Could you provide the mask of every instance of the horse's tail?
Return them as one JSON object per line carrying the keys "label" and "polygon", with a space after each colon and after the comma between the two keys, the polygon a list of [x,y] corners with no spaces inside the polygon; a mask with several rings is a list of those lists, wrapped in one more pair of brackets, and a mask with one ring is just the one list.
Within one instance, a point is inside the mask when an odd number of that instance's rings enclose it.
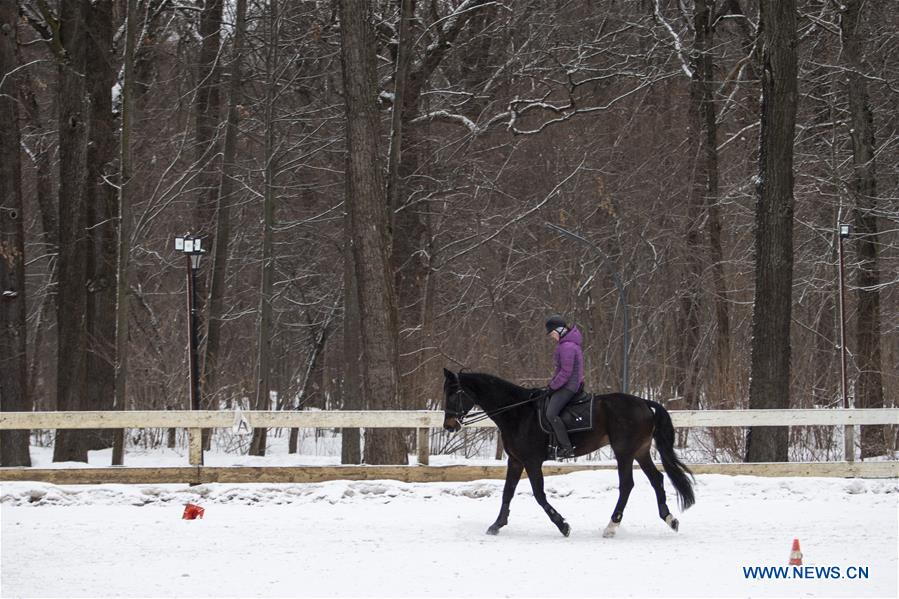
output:
{"label": "horse's tail", "polygon": [[654,428],[653,437],[656,443],[656,447],[661,457],[665,472],[674,486],[678,494],[680,507],[682,511],[687,509],[695,503],[695,498],[693,489],[692,472],[678,457],[674,449],[675,436],[673,424],[669,412],[660,404],[650,400],[645,400],[654,412]]}

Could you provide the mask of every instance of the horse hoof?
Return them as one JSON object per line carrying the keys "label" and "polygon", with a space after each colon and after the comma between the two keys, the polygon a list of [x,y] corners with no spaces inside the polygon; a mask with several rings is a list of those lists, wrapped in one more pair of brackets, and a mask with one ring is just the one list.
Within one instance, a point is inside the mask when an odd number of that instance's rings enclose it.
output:
{"label": "horse hoof", "polygon": [[493,536],[494,536],[498,535],[499,531],[499,527],[498,526],[494,526],[492,525],[487,529],[486,534]]}
{"label": "horse hoof", "polygon": [[569,537],[571,531],[571,527],[570,526],[567,522],[563,522],[559,527],[560,532],[566,537]]}
{"label": "horse hoof", "polygon": [[678,531],[679,527],[679,521],[675,518],[669,513],[665,518],[665,522],[676,532]]}
{"label": "horse hoof", "polygon": [[615,537],[618,528],[618,524],[610,523],[604,530],[602,536],[605,538],[611,538]]}

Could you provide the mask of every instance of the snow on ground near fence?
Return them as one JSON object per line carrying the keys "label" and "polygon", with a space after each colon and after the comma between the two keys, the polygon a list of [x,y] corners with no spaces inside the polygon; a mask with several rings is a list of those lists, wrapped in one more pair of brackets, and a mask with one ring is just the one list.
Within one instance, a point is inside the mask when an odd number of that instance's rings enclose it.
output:
{"label": "snow on ground near fence", "polygon": [[[840,597],[897,596],[897,480],[789,479],[703,475],[697,477],[697,505],[679,516],[682,530],[675,534],[658,518],[652,489],[639,470],[622,526],[614,540],[600,536],[617,499],[616,473],[602,470],[547,478],[547,497],[573,527],[570,538],[562,537],[533,500],[527,481],[522,481],[512,507],[510,523],[496,538],[483,534],[499,510],[502,481],[415,484],[390,481],[338,481],[315,484],[255,484],[58,486],[40,483],[3,483],[0,487],[0,594],[4,597],[219,596],[304,597],[501,597],[665,596]],[[747,568],[787,565],[793,538],[799,538],[805,563],[845,577],[809,578],[787,580],[747,579]],[[205,508],[204,520],[181,520],[184,505],[191,500]],[[867,578],[844,578],[863,571],[849,568],[866,568]]]}

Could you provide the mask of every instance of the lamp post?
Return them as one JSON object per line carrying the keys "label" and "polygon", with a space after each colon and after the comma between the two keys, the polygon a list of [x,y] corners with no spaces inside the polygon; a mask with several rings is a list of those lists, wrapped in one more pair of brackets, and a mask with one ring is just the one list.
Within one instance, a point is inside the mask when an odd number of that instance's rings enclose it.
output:
{"label": "lamp post", "polygon": [[547,227],[589,246],[602,258],[610,273],[619,295],[619,301],[622,306],[623,318],[622,366],[621,381],[623,393],[629,393],[629,346],[630,342],[629,319],[629,312],[626,289],[617,270],[609,266],[609,258],[602,249],[595,244],[584,238],[553,223],[545,223]]}
{"label": "lamp post", "polygon": [[[839,277],[839,298],[840,332],[841,374],[841,388],[843,408],[849,409],[850,405],[847,390],[847,373],[845,327],[844,294],[845,289],[844,280],[844,263],[843,240],[851,236],[852,228],[850,224],[839,224],[838,237]],[[845,460],[850,463],[854,462],[854,425],[845,425],[844,430],[844,452]]]}
{"label": "lamp post", "polygon": [[[202,247],[201,238],[189,235],[175,238],[175,250],[184,253],[187,259],[187,279],[189,327],[189,356],[190,378],[190,410],[200,410],[199,372],[197,350],[198,346],[198,323],[196,293],[196,272],[199,266],[201,257],[206,252]],[[200,457],[200,465],[202,465],[202,451]]]}

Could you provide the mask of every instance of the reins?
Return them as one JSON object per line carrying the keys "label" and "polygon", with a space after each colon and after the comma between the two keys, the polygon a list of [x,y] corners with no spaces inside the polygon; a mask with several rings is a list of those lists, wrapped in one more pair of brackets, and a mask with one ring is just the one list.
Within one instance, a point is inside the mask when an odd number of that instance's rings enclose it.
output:
{"label": "reins", "polygon": [[[469,419],[461,418],[460,423],[465,426],[485,420],[495,415],[535,401],[544,395],[541,393],[537,393],[525,400],[499,408],[495,410],[487,411],[483,411],[476,413]],[[469,395],[460,385],[459,390],[466,395]]]}

